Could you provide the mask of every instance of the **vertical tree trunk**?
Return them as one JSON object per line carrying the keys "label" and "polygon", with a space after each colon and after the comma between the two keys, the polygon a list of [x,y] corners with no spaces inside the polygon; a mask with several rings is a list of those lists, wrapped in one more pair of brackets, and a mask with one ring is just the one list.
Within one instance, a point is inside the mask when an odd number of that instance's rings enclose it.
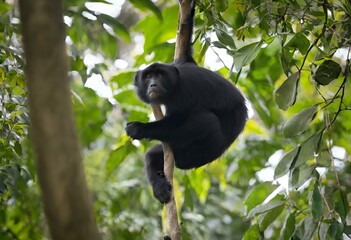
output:
{"label": "vertical tree trunk", "polygon": [[[176,41],[175,60],[183,56],[186,50],[188,42],[189,36],[192,33],[193,29],[188,29],[190,25],[187,21],[187,17],[191,14],[192,4],[192,0],[179,0],[180,9],[179,14],[178,25],[178,29]],[[174,197],[174,192],[172,188],[172,196],[170,202],[166,206],[166,210],[169,228],[170,230],[170,236],[172,240],[181,240],[181,232],[180,227],[178,221],[176,203]],[[164,160],[164,169],[165,175],[168,181],[173,185],[174,158],[174,156],[171,147],[167,144],[163,142]],[[163,114],[159,105],[152,105],[153,112],[157,120],[163,118]]]}
{"label": "vertical tree trunk", "polygon": [[56,240],[71,240],[100,239],[92,212],[91,199],[86,185],[79,145],[77,138],[71,107],[71,95],[69,85],[67,61],[65,42],[65,27],[63,21],[63,0],[20,0],[20,5],[24,47],[26,58],[26,73],[29,98],[31,125],[31,131],[34,142],[37,164],[37,169],[46,216],[52,238]]}

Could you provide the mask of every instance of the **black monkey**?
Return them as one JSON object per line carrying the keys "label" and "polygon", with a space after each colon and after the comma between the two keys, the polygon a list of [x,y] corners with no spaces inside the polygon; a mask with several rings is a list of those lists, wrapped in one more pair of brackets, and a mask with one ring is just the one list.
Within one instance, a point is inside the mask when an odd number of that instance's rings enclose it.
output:
{"label": "black monkey", "polygon": [[[137,94],[143,102],[155,104],[163,104],[166,110],[165,117],[161,120],[149,123],[131,122],[126,125],[126,132],[132,139],[154,139],[169,143],[173,150],[176,168],[185,169],[197,168],[211,162],[223,154],[244,128],[247,118],[247,109],[244,98],[238,89],[220,75],[216,73],[198,66],[192,56],[191,40],[195,5],[193,0],[192,12],[188,19],[189,29],[189,38],[184,56],[172,64],[154,63],[145,69],[137,72],[134,82]],[[163,171],[164,161],[163,150],[161,144],[156,144],[146,153],[145,162],[147,176],[153,188],[154,196],[162,203],[167,203],[171,196],[171,185],[166,179]]]}

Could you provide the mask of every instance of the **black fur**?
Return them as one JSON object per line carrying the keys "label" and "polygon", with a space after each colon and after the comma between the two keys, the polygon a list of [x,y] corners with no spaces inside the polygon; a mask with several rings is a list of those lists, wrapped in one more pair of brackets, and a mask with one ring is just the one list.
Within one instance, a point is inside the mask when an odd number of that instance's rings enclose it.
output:
{"label": "black fur", "polygon": [[[238,89],[220,75],[216,73],[198,66],[191,56],[191,38],[189,41],[187,51],[182,58],[172,64],[154,63],[145,69],[137,72],[134,83],[138,95],[143,102],[155,104],[163,104],[166,109],[165,117],[161,120],[149,123],[133,122],[128,123],[126,129],[127,134],[134,139],[154,139],[169,143],[173,150],[176,168],[185,169],[197,168],[211,162],[221,156],[224,152],[238,136],[243,129],[247,119],[247,109],[244,98]],[[159,144],[152,147],[147,153],[145,159],[147,175],[153,189],[155,197],[162,203],[167,203],[171,196],[171,186],[165,178],[163,170],[163,147]],[[193,15],[189,21],[193,22]]]}

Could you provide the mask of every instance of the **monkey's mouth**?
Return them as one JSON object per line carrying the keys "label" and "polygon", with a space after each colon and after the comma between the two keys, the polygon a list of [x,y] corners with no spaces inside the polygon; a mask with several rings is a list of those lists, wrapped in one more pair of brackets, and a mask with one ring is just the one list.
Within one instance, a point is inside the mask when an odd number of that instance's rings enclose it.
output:
{"label": "monkey's mouth", "polygon": [[149,95],[150,99],[154,99],[158,97],[159,94],[156,92],[153,91],[149,93]]}

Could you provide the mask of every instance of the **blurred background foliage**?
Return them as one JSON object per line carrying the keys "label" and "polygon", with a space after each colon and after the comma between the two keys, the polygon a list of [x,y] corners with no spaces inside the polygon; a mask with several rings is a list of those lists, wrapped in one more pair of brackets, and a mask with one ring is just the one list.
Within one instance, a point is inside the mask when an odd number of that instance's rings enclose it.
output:
{"label": "blurred background foliage", "polygon": [[[245,94],[252,107],[251,117],[244,132],[220,160],[199,169],[187,171],[175,170],[175,191],[184,239],[349,239],[351,235],[351,219],[349,206],[351,201],[351,89],[350,85],[351,7],[349,0],[254,0],[248,1],[226,0],[197,0],[194,54],[199,64],[222,74],[239,87]],[[130,120],[149,121],[153,119],[150,108],[136,98],[132,85],[135,71],[154,61],[173,62],[178,13],[177,1],[97,0],[88,2],[81,0],[65,0],[65,24],[67,28],[67,50],[71,68],[72,100],[83,153],[87,178],[92,194],[96,219],[103,239],[162,239],[162,207],[153,197],[144,173],[143,156],[147,148],[153,144],[146,141],[131,141],[124,132],[124,125]],[[36,178],[34,157],[31,146],[23,56],[18,9],[12,0],[0,0],[0,239],[49,239]]]}

